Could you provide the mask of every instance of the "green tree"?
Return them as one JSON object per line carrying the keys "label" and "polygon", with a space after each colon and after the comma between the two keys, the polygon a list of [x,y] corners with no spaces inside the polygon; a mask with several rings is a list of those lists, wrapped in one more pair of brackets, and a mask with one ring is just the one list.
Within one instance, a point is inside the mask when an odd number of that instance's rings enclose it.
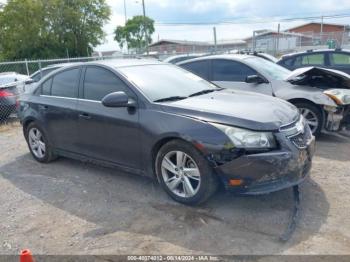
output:
{"label": "green tree", "polygon": [[125,26],[118,26],[115,31],[115,39],[119,44],[121,48],[126,44],[128,45],[128,48],[132,48],[136,49],[140,51],[152,42],[152,37],[151,37],[155,30],[154,27],[154,20],[148,17],[140,16],[135,16],[131,19],[127,20]]}
{"label": "green tree", "polygon": [[109,20],[110,13],[110,9],[105,0],[9,0],[0,11],[0,52],[5,59],[42,58],[61,57],[66,56],[67,52],[72,56],[85,56],[91,53],[93,47],[101,43],[105,35],[102,29],[103,25]]}

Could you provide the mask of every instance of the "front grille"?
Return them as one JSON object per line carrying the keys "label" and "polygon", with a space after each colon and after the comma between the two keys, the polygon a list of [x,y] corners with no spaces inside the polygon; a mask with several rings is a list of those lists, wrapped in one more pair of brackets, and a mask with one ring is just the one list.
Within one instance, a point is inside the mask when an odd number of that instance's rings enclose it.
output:
{"label": "front grille", "polygon": [[310,129],[308,125],[306,123],[304,126],[304,131],[296,134],[296,135],[289,136],[290,141],[298,148],[303,149],[301,148],[306,148],[309,142],[312,138],[312,134]]}

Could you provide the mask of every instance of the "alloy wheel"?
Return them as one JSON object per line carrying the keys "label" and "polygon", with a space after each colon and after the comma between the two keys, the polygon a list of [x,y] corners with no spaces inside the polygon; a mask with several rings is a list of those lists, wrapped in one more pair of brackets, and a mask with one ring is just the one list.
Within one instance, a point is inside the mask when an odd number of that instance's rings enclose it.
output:
{"label": "alloy wheel", "polygon": [[189,198],[195,195],[198,191],[200,187],[201,179],[200,172],[198,167],[194,160],[187,154],[181,151],[171,151],[166,154],[163,158],[161,165],[161,171],[163,179],[165,183],[169,190],[178,196],[186,198]]}
{"label": "alloy wheel", "polygon": [[314,133],[315,133],[319,125],[319,121],[317,115],[311,110],[307,108],[299,108],[299,112],[303,115],[313,134]]}
{"label": "alloy wheel", "polygon": [[45,142],[44,142],[42,133],[36,128],[31,128],[29,131],[28,135],[28,139],[30,147],[34,155],[38,158],[40,158],[40,159],[45,157],[46,147]]}

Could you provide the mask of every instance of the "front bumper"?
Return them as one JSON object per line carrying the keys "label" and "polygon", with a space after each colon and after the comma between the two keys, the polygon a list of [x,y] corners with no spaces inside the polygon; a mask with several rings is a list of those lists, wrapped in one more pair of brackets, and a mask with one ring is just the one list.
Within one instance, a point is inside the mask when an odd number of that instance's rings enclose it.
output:
{"label": "front bumper", "polygon": [[[276,137],[280,145],[280,149],[274,151],[263,153],[244,155],[223,164],[215,167],[216,172],[222,180],[227,190],[242,194],[248,194],[252,195],[268,193],[290,187],[299,184],[306,178],[310,171],[312,164],[312,159],[315,149],[315,137],[311,137],[304,148],[299,148],[289,139],[282,134],[278,134]],[[243,180],[243,184],[236,186],[230,186],[230,179],[239,179]]]}

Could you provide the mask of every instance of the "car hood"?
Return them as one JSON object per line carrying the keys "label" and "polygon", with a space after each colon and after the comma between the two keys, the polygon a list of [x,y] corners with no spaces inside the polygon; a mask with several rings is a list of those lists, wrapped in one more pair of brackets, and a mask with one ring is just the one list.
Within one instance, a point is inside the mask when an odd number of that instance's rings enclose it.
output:
{"label": "car hood", "polygon": [[255,130],[263,131],[272,130],[277,130],[280,126],[292,123],[298,119],[299,115],[298,110],[291,104],[283,100],[269,96],[246,92],[240,92],[229,90],[223,90],[203,95],[192,97],[174,102],[163,104],[163,110],[167,112],[182,115],[200,120],[224,124]]}
{"label": "car hood", "polygon": [[335,84],[337,88],[338,87],[350,89],[350,75],[338,70],[329,69],[318,67],[306,67],[302,68],[299,68],[291,72],[285,79],[285,81],[288,81],[294,84],[301,85],[310,85],[314,82],[315,78],[319,78],[318,82],[322,81],[325,84],[332,85],[333,88]]}

